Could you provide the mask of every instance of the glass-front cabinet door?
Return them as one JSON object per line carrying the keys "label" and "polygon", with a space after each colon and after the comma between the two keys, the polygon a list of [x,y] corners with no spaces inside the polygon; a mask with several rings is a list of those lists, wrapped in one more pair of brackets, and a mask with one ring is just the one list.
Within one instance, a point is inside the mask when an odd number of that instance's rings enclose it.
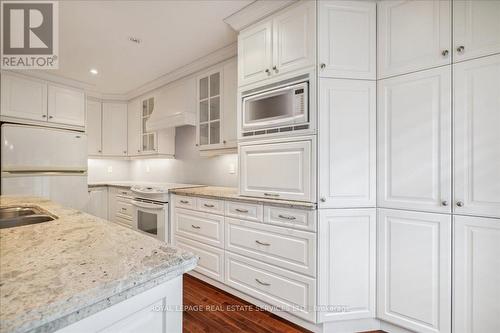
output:
{"label": "glass-front cabinet door", "polygon": [[153,96],[148,98],[142,101],[141,126],[141,152],[152,152],[156,151],[156,132],[148,132],[146,128],[146,123],[153,111],[155,106],[155,100]]}
{"label": "glass-front cabinet door", "polygon": [[198,79],[198,144],[201,149],[209,147],[213,145],[217,145],[221,143],[221,100],[222,96],[221,91],[222,71],[215,71],[203,76]]}

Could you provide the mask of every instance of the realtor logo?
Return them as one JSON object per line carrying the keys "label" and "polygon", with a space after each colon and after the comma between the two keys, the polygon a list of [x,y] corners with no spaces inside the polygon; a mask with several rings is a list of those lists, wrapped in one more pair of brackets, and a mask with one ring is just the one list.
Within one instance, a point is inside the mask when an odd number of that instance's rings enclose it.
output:
{"label": "realtor logo", "polygon": [[2,11],[1,16],[2,20],[1,33],[2,42],[1,65],[2,69],[58,69],[58,1],[38,1],[34,2],[24,1],[2,1]]}

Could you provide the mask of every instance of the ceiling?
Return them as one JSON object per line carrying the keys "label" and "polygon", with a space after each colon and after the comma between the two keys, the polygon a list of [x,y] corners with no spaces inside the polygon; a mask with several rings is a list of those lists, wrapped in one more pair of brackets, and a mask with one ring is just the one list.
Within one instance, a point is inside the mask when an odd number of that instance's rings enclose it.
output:
{"label": "ceiling", "polygon": [[[96,91],[106,94],[126,94],[142,85],[236,41],[236,33],[222,20],[250,3],[254,0],[196,0],[174,1],[60,1],[59,14],[59,69],[50,73],[92,85]],[[140,45],[129,41],[129,36],[141,39]],[[98,69],[98,75],[93,75],[88,71],[93,68]]]}

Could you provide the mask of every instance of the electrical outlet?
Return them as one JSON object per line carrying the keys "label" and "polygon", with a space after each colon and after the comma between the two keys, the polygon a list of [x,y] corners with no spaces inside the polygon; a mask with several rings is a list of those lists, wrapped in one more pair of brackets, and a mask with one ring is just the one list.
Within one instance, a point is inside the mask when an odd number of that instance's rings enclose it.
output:
{"label": "electrical outlet", "polygon": [[236,173],[235,164],[231,163],[230,165],[229,163],[229,174],[234,174]]}
{"label": "electrical outlet", "polygon": [[108,166],[107,168],[107,172],[110,173],[114,172],[113,171],[112,166]]}

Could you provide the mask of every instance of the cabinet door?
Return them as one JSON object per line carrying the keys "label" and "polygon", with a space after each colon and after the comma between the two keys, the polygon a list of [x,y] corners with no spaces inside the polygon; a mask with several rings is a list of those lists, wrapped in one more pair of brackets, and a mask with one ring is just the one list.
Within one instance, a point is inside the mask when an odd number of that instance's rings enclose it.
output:
{"label": "cabinet door", "polygon": [[218,68],[203,75],[198,78],[198,115],[197,130],[198,144],[200,149],[221,148],[222,139],[221,136],[222,133],[221,128],[222,120],[223,78],[223,73],[222,69]]}
{"label": "cabinet door", "polygon": [[455,333],[469,333],[500,332],[500,301],[500,256],[500,219],[495,219],[474,217],[454,216],[454,271],[453,324]]}
{"label": "cabinet door", "polygon": [[436,1],[428,0],[415,1],[411,0],[402,0],[398,1],[378,1],[378,77],[382,78],[447,64],[451,63],[451,6],[449,0]]}
{"label": "cabinet door", "polygon": [[92,100],[87,100],[87,116],[86,127],[88,150],[88,155],[100,155],[102,152],[102,108],[101,102]]}
{"label": "cabinet door", "polygon": [[451,332],[451,215],[379,209],[378,218],[378,296],[377,317],[389,322],[417,332],[426,333],[442,333]]}
{"label": "cabinet door", "polygon": [[318,304],[320,308],[319,317],[320,322],[335,320],[343,320],[375,317],[376,252],[376,209],[319,210],[319,230],[318,293]]}
{"label": "cabinet door", "polygon": [[52,85],[48,84],[48,120],[51,122],[69,125],[81,126],[85,126],[85,95],[83,91],[70,88]]}
{"label": "cabinet door", "polygon": [[40,121],[47,121],[47,85],[42,81],[2,72],[1,77],[1,115],[11,117],[21,118]]}
{"label": "cabinet door", "polygon": [[127,118],[128,138],[128,155],[133,156],[140,155],[141,151],[142,138],[141,125],[142,99],[137,98],[129,102],[127,106],[128,120]]}
{"label": "cabinet door", "polygon": [[103,116],[102,114],[103,122],[102,127],[103,155],[114,156],[127,156],[127,104],[119,103],[103,103],[102,108]]}
{"label": "cabinet door", "polygon": [[313,162],[315,157],[313,156],[314,148],[313,141],[309,140],[303,141],[293,141],[278,143],[268,143],[249,145],[241,145],[239,150],[240,166],[240,194],[245,195],[269,198],[305,201],[311,202],[315,200],[314,175],[315,166]]}
{"label": "cabinet door", "polygon": [[451,212],[451,67],[447,66],[439,68],[396,77],[379,81],[378,94],[378,202],[380,207],[441,212]]}
{"label": "cabinet door", "polygon": [[500,1],[478,0],[461,0],[459,1],[453,1],[453,16],[454,62],[475,58],[496,53],[500,53]]}
{"label": "cabinet door", "polygon": [[265,21],[265,22],[241,31],[238,37],[238,66],[239,80],[238,85],[240,86],[265,79],[271,74],[272,60],[271,40],[272,36],[272,21]]}
{"label": "cabinet door", "polygon": [[455,204],[453,208],[455,213],[500,217],[500,75],[500,54],[454,65],[454,196]]}
{"label": "cabinet door", "polygon": [[320,208],[371,207],[375,207],[376,185],[376,87],[375,81],[346,80],[336,79],[320,79],[319,141],[319,166]]}
{"label": "cabinet door", "polygon": [[88,206],[86,211],[90,214],[104,219],[108,219],[108,192],[106,187],[98,187],[94,188],[89,188],[88,192],[89,194],[89,199]]}
{"label": "cabinet door", "polygon": [[318,20],[319,20],[318,31],[319,57],[320,68],[319,75],[323,77],[353,78],[360,79],[376,79],[376,3],[364,1],[330,1],[319,1]]}
{"label": "cabinet door", "polygon": [[236,59],[225,64],[223,70],[223,91],[222,96],[223,100],[222,109],[223,116],[222,117],[222,135],[224,147],[230,148],[231,147],[236,147],[237,135],[236,129],[237,125],[237,73],[238,72]]}
{"label": "cabinet door", "polygon": [[273,19],[273,41],[272,45],[273,51],[273,61],[272,74],[281,74],[305,67],[314,65],[316,45],[315,38],[316,25],[315,18],[315,1],[305,1],[287,10]]}

